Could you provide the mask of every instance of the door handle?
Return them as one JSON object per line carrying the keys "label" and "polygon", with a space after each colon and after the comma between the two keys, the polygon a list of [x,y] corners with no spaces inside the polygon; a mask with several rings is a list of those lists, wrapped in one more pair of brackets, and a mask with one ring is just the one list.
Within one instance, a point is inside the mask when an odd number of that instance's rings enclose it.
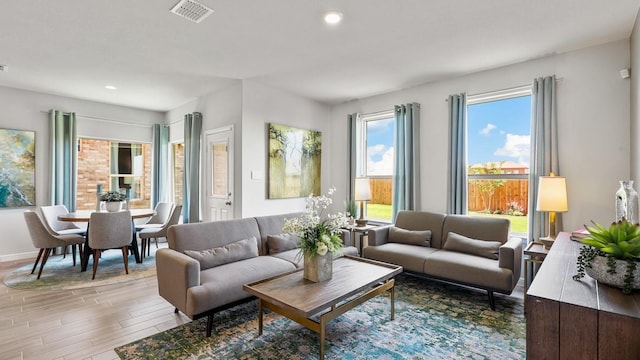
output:
{"label": "door handle", "polygon": [[226,203],[225,201],[225,205],[229,206],[233,203],[231,201],[227,201]]}

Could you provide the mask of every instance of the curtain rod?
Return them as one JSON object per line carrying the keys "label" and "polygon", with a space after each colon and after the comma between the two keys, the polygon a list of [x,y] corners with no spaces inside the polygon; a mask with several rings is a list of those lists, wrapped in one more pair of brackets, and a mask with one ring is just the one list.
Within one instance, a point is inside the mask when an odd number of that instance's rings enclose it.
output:
{"label": "curtain rod", "polygon": [[[102,118],[77,114],[76,113],[76,117],[79,118],[94,120],[103,122],[107,122],[114,123],[131,125],[143,127],[147,127],[151,128],[152,126],[153,125],[143,124],[128,121],[118,120]],[[48,114],[51,112],[49,111],[39,111],[42,113]],[[168,125],[164,125],[162,126],[166,126]]]}
{"label": "curtain rod", "polygon": [[[470,94],[466,96],[468,97],[480,97],[495,93],[506,92],[513,91],[511,90],[516,90],[527,87],[531,87],[532,84],[528,84],[524,85],[516,86],[512,87],[498,90],[483,92],[484,93]],[[557,82],[564,80],[564,77],[556,77],[555,80]],[[449,97],[445,98],[445,102],[448,102],[448,98]]]}

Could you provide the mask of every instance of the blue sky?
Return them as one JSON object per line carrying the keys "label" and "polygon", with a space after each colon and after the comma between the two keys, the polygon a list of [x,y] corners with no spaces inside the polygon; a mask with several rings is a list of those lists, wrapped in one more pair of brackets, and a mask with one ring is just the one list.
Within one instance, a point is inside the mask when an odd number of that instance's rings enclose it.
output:
{"label": "blue sky", "polygon": [[529,165],[531,101],[530,96],[521,97],[470,105],[467,110],[468,130],[468,164],[473,165],[479,163],[505,161],[511,161]]}
{"label": "blue sky", "polygon": [[393,147],[394,133],[394,118],[367,122],[367,169],[368,175],[391,175],[393,172],[393,161],[394,151]]}
{"label": "blue sky", "polygon": [[[472,165],[478,163],[508,161],[529,165],[531,100],[530,96],[520,97],[471,105],[467,108],[468,130],[468,164]],[[387,119],[367,122],[367,167],[369,175],[391,175],[393,171],[393,159],[394,119]]]}

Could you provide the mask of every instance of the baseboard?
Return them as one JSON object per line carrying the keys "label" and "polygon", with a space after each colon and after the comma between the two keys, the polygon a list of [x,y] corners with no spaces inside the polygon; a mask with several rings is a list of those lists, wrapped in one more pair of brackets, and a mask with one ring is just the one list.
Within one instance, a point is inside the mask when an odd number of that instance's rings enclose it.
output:
{"label": "baseboard", "polygon": [[35,252],[20,253],[16,254],[0,255],[0,262],[12,261],[28,259],[32,259],[36,257],[38,253],[37,251],[33,251]]}

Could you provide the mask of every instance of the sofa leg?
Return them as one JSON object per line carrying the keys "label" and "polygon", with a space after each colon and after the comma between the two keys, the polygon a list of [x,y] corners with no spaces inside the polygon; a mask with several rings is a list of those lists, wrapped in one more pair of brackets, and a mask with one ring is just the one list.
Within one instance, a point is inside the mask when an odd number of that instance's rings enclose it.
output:
{"label": "sofa leg", "polygon": [[488,291],[489,300],[490,304],[491,310],[495,311],[495,302],[494,295],[493,291]]}
{"label": "sofa leg", "polygon": [[174,313],[177,314],[179,313],[179,309],[177,307],[174,309]]}
{"label": "sofa leg", "polygon": [[209,314],[208,313],[207,318],[206,337],[211,337],[212,329],[213,318],[213,314]]}

